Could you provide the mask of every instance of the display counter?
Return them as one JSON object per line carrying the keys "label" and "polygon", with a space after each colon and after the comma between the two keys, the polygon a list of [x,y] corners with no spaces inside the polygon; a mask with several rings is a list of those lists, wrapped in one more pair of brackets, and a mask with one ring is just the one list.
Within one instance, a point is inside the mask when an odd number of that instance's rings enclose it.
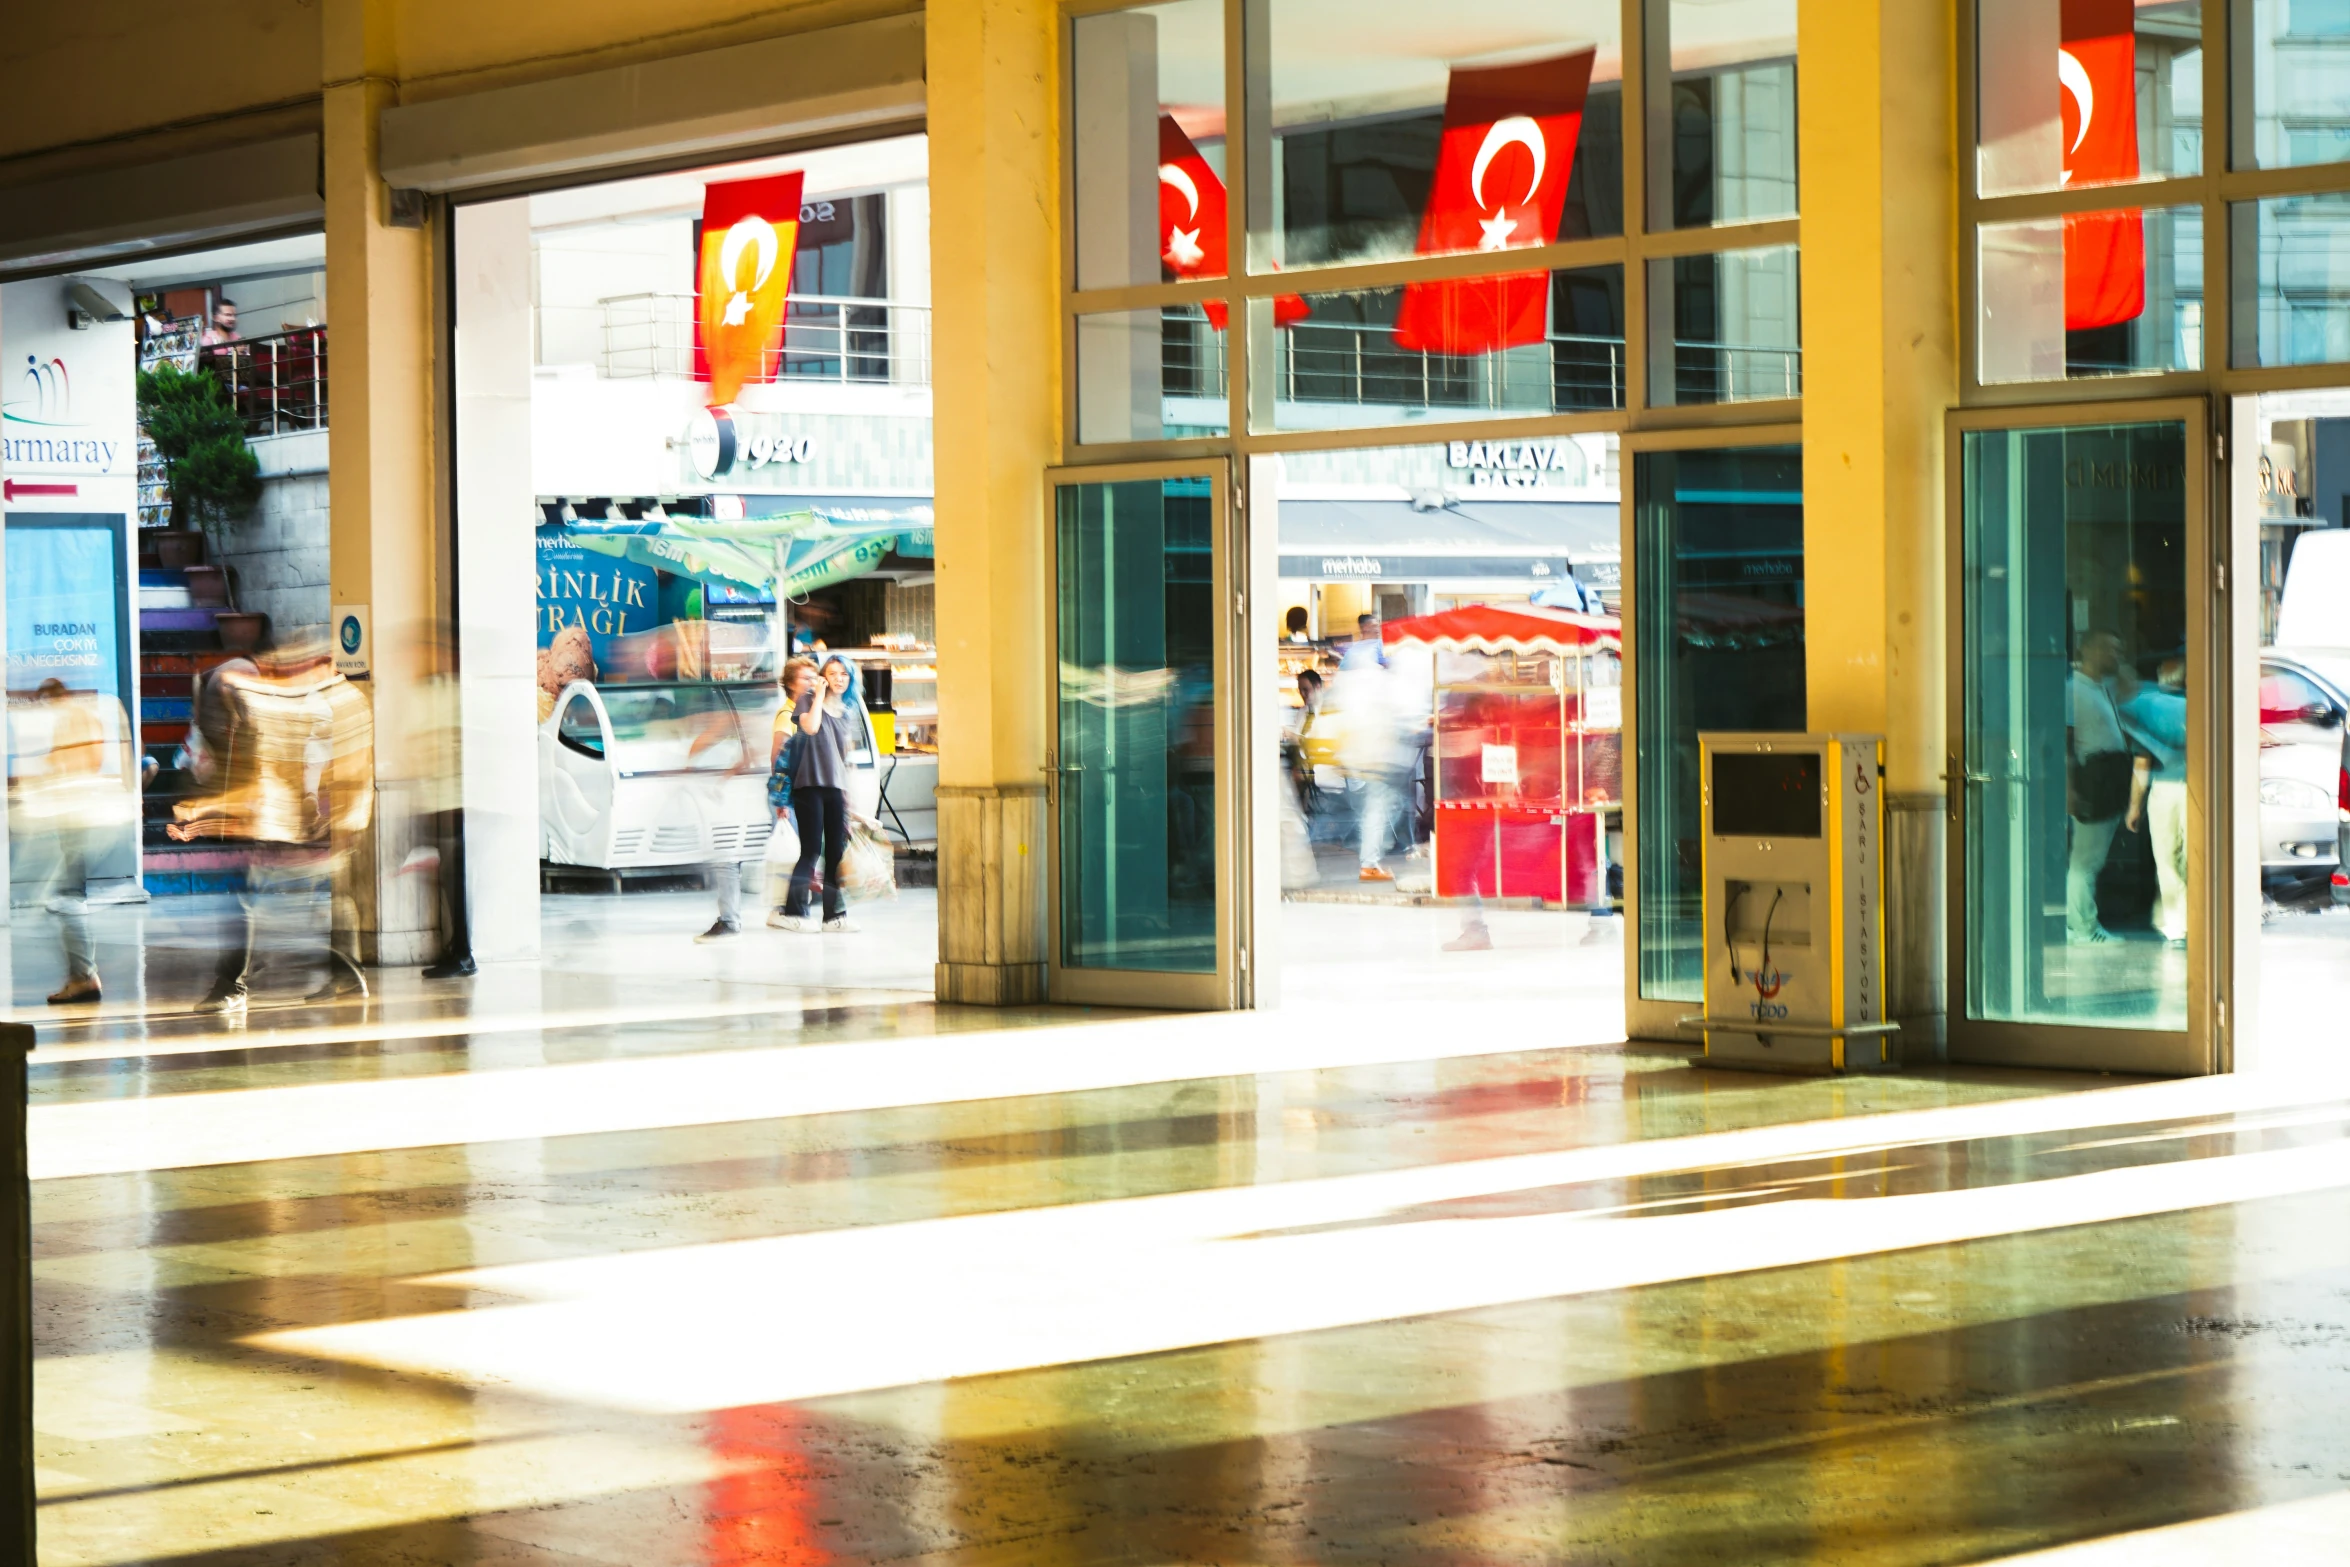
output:
{"label": "display counter", "polygon": [[935,646],[909,638],[892,638],[873,646],[842,650],[857,667],[869,709],[875,714],[877,739],[884,728],[892,731],[888,752],[882,759],[882,826],[901,845],[926,846],[936,843],[938,753],[937,656]]}

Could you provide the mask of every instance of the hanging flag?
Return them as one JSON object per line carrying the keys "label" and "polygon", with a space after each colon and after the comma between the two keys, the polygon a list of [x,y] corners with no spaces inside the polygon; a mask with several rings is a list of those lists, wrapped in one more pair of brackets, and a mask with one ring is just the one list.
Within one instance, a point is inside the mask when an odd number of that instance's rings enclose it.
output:
{"label": "hanging flag", "polygon": [[[2135,179],[2140,172],[2137,133],[2133,0],[2062,0],[2058,63],[2063,184],[2113,183]],[[2142,211],[2136,209],[2072,214],[2065,217],[2065,323],[2068,330],[2102,327],[2137,318],[2145,309],[2145,243]]]}
{"label": "hanging flag", "polygon": [[[1228,206],[1225,184],[1170,114],[1159,118],[1159,226],[1163,265],[1179,280],[1213,279],[1227,276]],[[1274,302],[1275,325],[1284,328],[1311,313],[1302,296],[1280,295]],[[1223,301],[1205,301],[1202,305],[1211,326],[1220,332],[1227,326],[1227,310]]]}
{"label": "hanging flag", "polygon": [[804,173],[797,171],[759,179],[709,184],[705,190],[696,290],[694,379],[708,383],[708,405],[730,404],[745,383],[769,379],[768,356],[783,321],[796,248]]}
{"label": "hanging flag", "polygon": [[[1454,69],[1450,75],[1438,159],[1416,249],[1421,255],[1514,249],[1543,245],[1554,240],[1563,212],[1595,51],[1589,48],[1510,66]],[[1533,273],[1410,284],[1404,288],[1394,335],[1399,348],[1468,355],[1539,342],[1546,338],[1549,274]]]}

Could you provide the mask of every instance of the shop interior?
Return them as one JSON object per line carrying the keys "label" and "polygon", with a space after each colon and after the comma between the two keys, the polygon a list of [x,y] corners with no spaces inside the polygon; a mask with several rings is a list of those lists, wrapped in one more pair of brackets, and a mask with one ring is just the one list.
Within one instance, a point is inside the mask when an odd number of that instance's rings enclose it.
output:
{"label": "shop interior", "polygon": [[1616,437],[1595,435],[1294,454],[1276,460],[1280,488],[1270,499],[1280,558],[1274,658],[1282,724],[1279,814],[1283,994],[1443,995],[1465,985],[1620,1009],[1623,895],[1620,504]]}
{"label": "shop interior", "polygon": [[[10,779],[17,787],[42,773],[50,729],[37,692],[49,677],[92,698],[120,746],[109,753],[143,777],[139,818],[123,825],[93,866],[93,893],[103,904],[218,895],[239,884],[238,850],[176,841],[165,832],[176,805],[197,789],[189,746],[195,690],[212,670],[268,644],[322,640],[329,617],[325,251],[322,235],[307,234],[109,266],[93,272],[0,285],[12,372],[5,386]],[[38,854],[11,853],[13,895],[28,898],[40,876]]]}
{"label": "shop interior", "polygon": [[[512,769],[538,780],[536,818],[523,824],[468,787],[468,838],[490,844],[469,870],[476,902],[519,912],[534,900],[541,958],[704,968],[720,979],[823,981],[929,991],[935,939],[937,716],[931,480],[926,141],[918,136],[547,192],[458,210],[460,262],[515,279],[514,291],[457,300],[460,400],[495,374],[528,399],[521,447],[460,448],[460,568],[527,517],[534,557],[535,600],[467,601],[458,618],[467,647],[500,645],[530,616],[535,690],[531,755],[514,750]],[[858,900],[864,940],[789,945],[765,920],[782,902],[797,840],[776,832],[767,779],[779,732],[779,673],[792,655],[847,661],[853,702],[870,734],[847,790],[852,811],[890,851],[893,896]],[[697,315],[697,266],[722,248],[743,278],[785,283],[753,365],[713,406],[717,345]],[[743,886],[742,938],[723,947],[687,945],[711,923],[713,878],[732,874]],[[744,192],[781,207],[754,243],[721,207]]]}

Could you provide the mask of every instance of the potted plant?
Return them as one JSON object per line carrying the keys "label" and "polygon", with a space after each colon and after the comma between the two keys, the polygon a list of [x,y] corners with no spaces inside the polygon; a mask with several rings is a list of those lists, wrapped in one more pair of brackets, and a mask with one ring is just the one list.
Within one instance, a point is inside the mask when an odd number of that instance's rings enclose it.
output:
{"label": "potted plant", "polygon": [[[200,528],[217,557],[227,525],[249,513],[261,496],[260,464],[246,442],[242,424],[223,385],[204,370],[186,371],[166,361],[137,375],[137,412],[163,466],[173,529]],[[215,617],[225,647],[248,648],[256,643],[266,622],[262,616],[227,610]],[[224,576],[218,582],[190,583],[206,599],[226,600]]]}

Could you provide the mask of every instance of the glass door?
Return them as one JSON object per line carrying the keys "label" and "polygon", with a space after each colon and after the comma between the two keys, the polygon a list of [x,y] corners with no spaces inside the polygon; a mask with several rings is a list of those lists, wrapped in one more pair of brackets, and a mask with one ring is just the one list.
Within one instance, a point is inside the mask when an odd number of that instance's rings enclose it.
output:
{"label": "glass door", "polygon": [[1957,1060],[2179,1074],[2213,1070],[2220,998],[2211,980],[2221,929],[2212,836],[2218,697],[2213,591],[2220,578],[2207,511],[2211,448],[2201,404],[2173,403],[2031,414],[1979,412],[1954,416],[1952,608],[1950,1057]]}
{"label": "glass door", "polygon": [[1054,730],[1048,768],[1053,934],[1048,986],[1054,1000],[1156,1007],[1226,1008],[1248,1004],[1241,914],[1239,752],[1247,705],[1233,666],[1239,606],[1228,563],[1242,558],[1231,537],[1229,469],[1222,461],[1074,470],[1055,476]]}

